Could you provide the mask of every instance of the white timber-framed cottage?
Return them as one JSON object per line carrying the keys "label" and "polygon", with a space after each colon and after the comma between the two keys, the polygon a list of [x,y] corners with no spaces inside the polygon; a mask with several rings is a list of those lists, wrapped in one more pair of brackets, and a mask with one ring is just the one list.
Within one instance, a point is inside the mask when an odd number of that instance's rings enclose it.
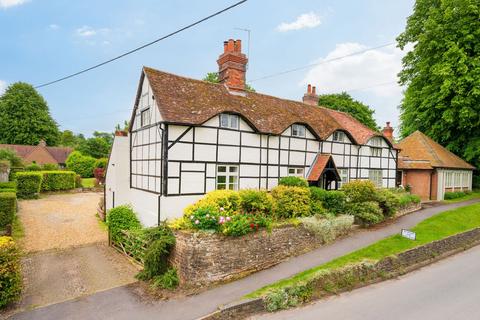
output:
{"label": "white timber-framed cottage", "polygon": [[144,225],[152,226],[165,219],[180,217],[185,207],[202,197],[205,193],[217,189],[236,189],[252,188],[269,190],[277,185],[281,177],[292,175],[306,178],[311,185],[317,185],[327,189],[337,189],[344,183],[354,179],[371,180],[379,187],[395,187],[398,151],[386,136],[365,126],[348,114],[319,106],[315,88],[309,85],[302,102],[283,99],[245,90],[245,77],[247,58],[241,51],[241,40],[224,41],[224,51],[218,59],[220,83],[216,84],[184,77],[144,67],[141,74],[128,134],[119,133],[115,137],[106,173],[105,206],[107,210],[119,205],[131,204]]}

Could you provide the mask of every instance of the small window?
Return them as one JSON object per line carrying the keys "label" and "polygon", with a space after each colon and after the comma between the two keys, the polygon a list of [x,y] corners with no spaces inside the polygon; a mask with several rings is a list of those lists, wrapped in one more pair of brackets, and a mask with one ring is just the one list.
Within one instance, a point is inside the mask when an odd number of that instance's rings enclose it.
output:
{"label": "small window", "polygon": [[448,171],[446,171],[445,174],[445,187],[449,188],[452,187],[452,172]]}
{"label": "small window", "polygon": [[382,155],[382,148],[374,147],[370,147],[371,155],[371,156],[376,157],[381,157]]}
{"label": "small window", "polygon": [[341,179],[342,180],[338,181],[338,188],[340,188],[346,183],[348,183],[349,179],[348,173],[348,169],[338,169],[339,174]]}
{"label": "small window", "polygon": [[345,140],[345,133],[340,131],[335,131],[333,134],[333,141],[336,142],[344,142]]}
{"label": "small window", "polygon": [[369,180],[370,180],[379,188],[383,186],[383,183],[382,178],[383,178],[382,174],[382,170],[369,170]]}
{"label": "small window", "polygon": [[150,121],[149,116],[149,109],[146,109],[141,111],[141,127],[148,125]]}
{"label": "small window", "polygon": [[238,166],[230,165],[217,165],[217,178],[216,189],[221,190],[226,190],[224,189],[233,190],[238,190]]}
{"label": "small window", "polygon": [[293,176],[302,177],[303,179],[304,175],[304,168],[296,168],[290,167],[292,168],[288,168],[288,176]]}
{"label": "small window", "polygon": [[238,115],[228,114],[221,114],[220,117],[220,127],[226,128],[237,129],[239,128],[239,117]]}
{"label": "small window", "polygon": [[305,126],[297,124],[293,124],[292,127],[291,135],[297,137],[305,137]]}
{"label": "small window", "polygon": [[382,147],[382,138],[378,137],[377,137],[370,139],[370,144],[375,147]]}

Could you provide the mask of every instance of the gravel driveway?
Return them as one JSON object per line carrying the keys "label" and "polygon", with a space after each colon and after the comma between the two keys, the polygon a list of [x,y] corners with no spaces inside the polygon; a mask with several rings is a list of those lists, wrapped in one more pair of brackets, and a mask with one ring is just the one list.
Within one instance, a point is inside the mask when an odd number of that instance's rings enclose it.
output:
{"label": "gravel driveway", "polygon": [[99,193],[72,193],[70,194],[62,194],[42,196],[42,198],[37,200],[24,200],[19,202],[19,217],[24,227],[25,233],[25,237],[22,239],[21,244],[25,252],[33,252],[54,249],[59,249],[99,242],[107,242],[108,238],[106,230],[101,226],[99,221],[95,215],[98,202],[101,196]]}

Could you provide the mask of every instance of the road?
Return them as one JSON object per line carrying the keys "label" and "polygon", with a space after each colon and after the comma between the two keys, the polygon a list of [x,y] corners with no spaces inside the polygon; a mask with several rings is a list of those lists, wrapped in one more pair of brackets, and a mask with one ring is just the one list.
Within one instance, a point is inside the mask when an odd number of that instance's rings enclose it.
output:
{"label": "road", "polygon": [[480,247],[476,247],[467,251],[399,278],[363,288],[318,302],[304,307],[267,315],[255,317],[256,320],[270,320],[289,319],[304,320],[323,319],[338,320],[342,319],[355,320],[365,319],[372,320],[393,320],[400,319],[405,320],[480,319]]}

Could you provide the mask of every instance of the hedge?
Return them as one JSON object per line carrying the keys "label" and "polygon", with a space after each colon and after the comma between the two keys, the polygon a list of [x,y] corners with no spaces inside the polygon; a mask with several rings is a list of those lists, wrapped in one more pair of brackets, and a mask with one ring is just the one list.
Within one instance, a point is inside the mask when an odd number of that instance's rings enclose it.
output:
{"label": "hedge", "polygon": [[0,309],[11,303],[16,301],[20,298],[22,282],[20,268],[20,253],[17,246],[11,237],[4,237],[0,237]]}
{"label": "hedge", "polygon": [[41,191],[52,191],[67,190],[75,188],[75,179],[76,173],[72,171],[41,171],[43,178],[41,186]]}
{"label": "hedge", "polygon": [[16,194],[13,192],[0,192],[0,229],[1,229],[12,223],[16,210]]}
{"label": "hedge", "polygon": [[95,168],[96,159],[90,156],[84,155],[78,151],[73,151],[68,157],[66,161],[66,165],[68,170],[73,171],[80,175],[83,178],[88,178],[93,177],[93,172]]}
{"label": "hedge", "polygon": [[16,189],[16,182],[14,181],[11,181],[7,182],[0,182],[0,189]]}
{"label": "hedge", "polygon": [[30,199],[38,197],[39,191],[40,193],[43,177],[42,173],[38,172],[18,172],[14,175],[17,182],[17,194],[19,198],[26,199]]}

